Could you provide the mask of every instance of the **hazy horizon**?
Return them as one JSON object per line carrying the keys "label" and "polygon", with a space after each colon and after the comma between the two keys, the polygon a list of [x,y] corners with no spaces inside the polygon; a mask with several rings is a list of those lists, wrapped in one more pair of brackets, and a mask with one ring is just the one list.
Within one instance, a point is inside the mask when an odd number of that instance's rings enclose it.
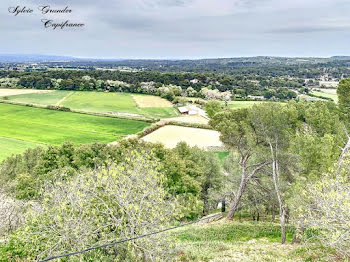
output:
{"label": "hazy horizon", "polygon": [[227,59],[251,58],[265,57],[280,58],[289,58],[293,59],[302,58],[308,58],[329,59],[333,57],[350,57],[350,56],[339,54],[341,55],[319,56],[282,56],[264,55],[248,56],[250,55],[244,56],[221,57],[204,57],[182,58],[173,57],[155,58],[134,58],[112,57],[98,57],[86,56],[64,55],[56,54],[24,53],[0,53],[0,57],[5,56],[16,56],[20,57],[21,56],[25,57],[27,56],[60,57],[64,57],[78,59],[85,59],[108,60],[175,60],[173,61],[180,60],[194,60]]}

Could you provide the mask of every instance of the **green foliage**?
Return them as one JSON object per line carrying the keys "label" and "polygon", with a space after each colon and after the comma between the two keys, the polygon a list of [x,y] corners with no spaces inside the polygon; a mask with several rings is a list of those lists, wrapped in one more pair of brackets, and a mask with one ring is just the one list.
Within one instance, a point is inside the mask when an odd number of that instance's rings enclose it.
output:
{"label": "green foliage", "polygon": [[222,102],[215,100],[209,100],[205,105],[205,110],[207,114],[210,118],[214,117],[215,114],[223,110],[224,108]]}
{"label": "green foliage", "polygon": [[245,147],[249,141],[247,137],[250,131],[249,132],[250,127],[247,121],[248,115],[248,109],[240,109],[238,110],[228,110],[224,112],[217,113],[209,122],[210,125],[221,133],[220,139],[226,144],[233,148],[237,148],[241,146]]}
{"label": "green foliage", "polygon": [[223,164],[225,160],[228,156],[229,154],[229,152],[214,152],[218,157],[221,164]]}
{"label": "green foliage", "polygon": [[[26,151],[23,155],[19,155],[6,159],[0,167],[0,180],[7,192],[20,199],[42,199],[41,190],[46,183],[51,183],[54,178],[59,174],[62,178],[68,179],[75,176],[75,174],[81,170],[92,169],[102,166],[106,167],[110,161],[117,163],[124,161],[125,156],[130,150],[145,151],[149,153],[153,160],[158,161],[160,166],[160,172],[165,175],[164,187],[170,195],[178,199],[179,205],[175,215],[179,219],[187,218],[192,219],[199,216],[203,211],[203,199],[209,197],[211,189],[217,189],[222,181],[219,163],[217,158],[197,148],[191,148],[183,144],[173,150],[165,149],[162,145],[147,143],[135,140],[122,140],[117,146],[109,146],[97,143],[86,145],[76,146],[71,143],[65,143],[59,147],[51,146],[46,149],[31,149]],[[210,207],[210,201],[206,204],[206,208]]]}
{"label": "green foliage", "polygon": [[[241,223],[229,223],[217,224],[213,226],[207,228],[203,227],[195,230],[193,226],[184,230],[174,233],[174,235],[178,240],[182,242],[205,241],[222,241],[229,242],[248,241],[253,239],[266,238],[272,242],[277,242],[281,236],[279,224],[273,223],[263,222],[259,223],[253,222],[245,222]],[[291,240],[294,232],[294,229],[291,225],[288,229],[288,239]]]}
{"label": "green foliage", "polygon": [[[299,255],[295,253],[300,247],[296,245],[281,245],[277,242],[280,237],[280,228],[278,224],[266,222],[230,222],[220,221],[203,225],[197,225],[184,228],[171,233],[171,236],[177,244],[178,253],[178,257],[176,261],[206,261],[204,262],[214,261],[297,261],[301,260]],[[290,240],[294,231],[292,227],[288,227],[288,240]]]}
{"label": "green foliage", "polygon": [[335,172],[323,175],[322,179],[308,183],[300,184],[291,202],[293,212],[293,216],[302,226],[307,228],[303,235],[306,240],[318,240],[325,246],[332,248],[340,255],[347,258],[350,258],[350,222],[350,192],[349,169],[349,161],[347,161],[341,173]]}
{"label": "green foliage", "polygon": [[337,89],[338,101],[339,99],[339,104],[348,114],[350,110],[350,78],[347,79],[343,79],[341,80]]}
{"label": "green foliage", "polygon": [[298,118],[300,122],[299,127],[291,145],[291,151],[299,156],[299,160],[302,174],[307,174],[308,177],[320,177],[322,173],[327,171],[327,169],[331,167],[338,157],[340,153],[339,148],[343,146],[345,139],[344,127],[339,110],[333,103],[325,102],[316,102],[312,103],[300,102],[295,105],[298,111]]}
{"label": "green foliage", "polygon": [[186,168],[191,177],[195,178],[196,182],[200,185],[201,198],[203,202],[203,215],[207,215],[209,211],[210,207],[215,208],[215,204],[221,199],[210,199],[213,198],[211,191],[219,192],[224,182],[224,177],[221,168],[220,164],[216,156],[212,153],[208,153],[196,147],[190,147],[184,142],[178,144],[174,150],[185,162]]}
{"label": "green foliage", "polygon": [[[144,152],[130,151],[119,164],[112,164],[107,167],[88,172],[80,172],[69,180],[58,177],[43,188],[41,205],[41,209],[37,212],[33,211],[28,214],[25,225],[13,235],[8,246],[9,251],[13,248],[8,258],[12,258],[16,255],[26,259],[43,258],[90,247],[126,238],[130,238],[150,232],[159,230],[169,225],[171,220],[175,203],[168,195],[162,185],[165,178],[159,171],[158,162],[150,160],[151,156]],[[169,256],[168,250],[170,245],[165,236],[157,235],[120,245],[116,248],[101,250],[104,259],[116,261],[124,261],[130,259],[134,261],[142,259],[160,261]],[[99,253],[81,255],[80,260],[102,259]]]}
{"label": "green foliage", "polygon": [[54,105],[49,105],[45,107],[48,109],[62,111],[67,112],[71,112],[71,109],[67,107],[58,106]]}

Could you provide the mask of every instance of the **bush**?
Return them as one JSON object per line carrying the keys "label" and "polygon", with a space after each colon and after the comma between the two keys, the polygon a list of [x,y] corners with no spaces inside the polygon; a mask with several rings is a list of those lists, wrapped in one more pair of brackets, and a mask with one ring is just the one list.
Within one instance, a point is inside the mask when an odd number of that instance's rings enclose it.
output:
{"label": "bush", "polygon": [[46,106],[47,109],[56,110],[60,111],[71,112],[71,109],[67,107],[64,107],[52,105],[50,105]]}
{"label": "bush", "polygon": [[350,259],[350,205],[349,201],[350,197],[350,183],[348,175],[349,170],[347,170],[346,174],[328,174],[323,177],[322,180],[307,185],[300,195],[303,200],[302,204],[298,203],[298,209],[297,218],[307,229],[304,234],[308,240],[319,240],[324,246],[329,247],[337,251],[338,254]]}
{"label": "bush", "polygon": [[[87,172],[81,172],[69,180],[63,180],[58,176],[54,182],[46,185],[43,193],[42,212],[30,213],[25,225],[13,236],[8,245],[8,250],[12,250],[8,256],[9,260],[19,254],[24,259],[41,259],[63,253],[70,252],[127,238],[131,238],[162,229],[168,226],[174,209],[174,203],[163,187],[165,177],[158,172],[159,168],[157,162],[148,160],[148,155],[133,151],[125,156],[125,160],[118,164],[111,163],[108,168],[102,168]],[[81,255],[80,259],[84,261],[100,260],[117,261],[163,261],[169,257],[169,243],[165,235],[155,235],[122,244],[114,248],[105,249]]]}
{"label": "bush", "polygon": [[10,234],[19,227],[23,224],[25,203],[21,201],[16,200],[0,192],[0,237],[5,236]]}

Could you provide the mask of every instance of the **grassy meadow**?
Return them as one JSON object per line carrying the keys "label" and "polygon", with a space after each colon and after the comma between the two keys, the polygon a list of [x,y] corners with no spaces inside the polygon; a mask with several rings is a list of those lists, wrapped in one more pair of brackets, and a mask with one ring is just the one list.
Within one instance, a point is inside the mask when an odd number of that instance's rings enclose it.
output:
{"label": "grassy meadow", "polygon": [[336,103],[338,103],[338,98],[337,94],[333,94],[324,92],[316,91],[312,91],[311,94],[321,98],[322,97],[330,98]]}
{"label": "grassy meadow", "polygon": [[262,101],[232,101],[228,103],[228,106],[231,108],[236,109],[245,108],[249,108],[253,106],[254,104],[263,103]]}
{"label": "grassy meadow", "polygon": [[218,261],[284,261],[288,262],[303,261],[326,261],[324,252],[321,247],[314,245],[307,247],[300,245],[290,243],[293,235],[293,227],[287,227],[287,244],[284,245],[280,244],[280,226],[278,223],[264,222],[255,222],[251,221],[239,222],[238,221],[228,222],[224,220],[220,221],[199,225],[186,226],[170,233],[177,247],[177,261],[196,261],[201,262]]}
{"label": "grassy meadow", "polygon": [[34,148],[39,146],[43,146],[42,144],[34,143],[26,141],[15,139],[3,137],[0,137],[0,162],[9,156],[13,154],[19,154],[23,153],[26,149],[30,148]]}
{"label": "grassy meadow", "polygon": [[[108,143],[119,139],[124,136],[137,133],[151,124],[146,122],[88,115],[37,108],[16,105],[0,104],[0,138],[5,141],[1,143],[1,157],[3,158],[13,153],[17,153],[23,149],[33,146],[38,143],[53,145],[58,145],[66,141],[71,141],[78,144],[83,144],[95,142]],[[16,142],[6,141],[4,138],[22,140]]]}
{"label": "grassy meadow", "polygon": [[60,100],[67,96],[70,92],[71,91],[52,91],[54,92],[40,93],[32,93],[28,94],[14,95],[8,96],[8,100],[20,103],[28,104],[49,105],[53,105],[57,104]]}

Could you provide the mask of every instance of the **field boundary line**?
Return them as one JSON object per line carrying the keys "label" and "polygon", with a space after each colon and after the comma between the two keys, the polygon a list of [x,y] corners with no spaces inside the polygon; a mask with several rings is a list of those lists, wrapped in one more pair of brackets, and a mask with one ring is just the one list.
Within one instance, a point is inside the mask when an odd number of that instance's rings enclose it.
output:
{"label": "field boundary line", "polygon": [[107,114],[95,112],[91,112],[85,111],[80,110],[70,109],[70,111],[63,111],[58,109],[48,108],[48,107],[44,105],[34,104],[25,103],[10,101],[0,99],[0,103],[14,105],[30,107],[51,110],[68,113],[75,113],[79,114],[90,115],[100,117],[105,117],[121,119],[128,120],[139,121],[153,123],[157,122],[158,120],[153,118],[141,117],[132,117],[116,115]]}
{"label": "field boundary line", "polygon": [[58,101],[55,105],[56,106],[60,106],[61,103],[76,92],[72,91],[69,91],[71,92],[68,92],[68,94]]}
{"label": "field boundary line", "polygon": [[43,145],[49,146],[51,144],[47,144],[42,142],[36,142],[29,140],[21,139],[10,137],[5,136],[1,135],[0,138],[4,138],[6,139],[20,141],[34,144]]}

